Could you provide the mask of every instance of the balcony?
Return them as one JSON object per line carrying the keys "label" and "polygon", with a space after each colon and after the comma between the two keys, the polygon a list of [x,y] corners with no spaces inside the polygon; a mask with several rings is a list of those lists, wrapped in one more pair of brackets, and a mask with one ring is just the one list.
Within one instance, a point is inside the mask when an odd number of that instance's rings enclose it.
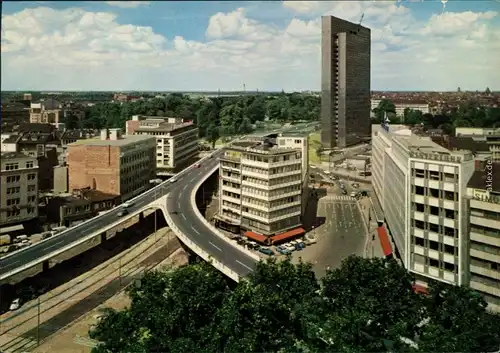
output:
{"label": "balcony", "polygon": [[241,195],[241,189],[226,185],[221,185],[221,190],[231,192],[235,194]]}
{"label": "balcony", "polygon": [[231,181],[236,183],[241,184],[241,176],[237,177],[232,175],[230,176],[226,174],[222,173],[220,175],[223,180],[226,180]]}
{"label": "balcony", "polygon": [[470,252],[470,256],[489,261],[493,262],[500,263],[500,253],[496,254],[494,254],[476,249],[475,249],[471,247]]}
{"label": "balcony", "polygon": [[283,194],[275,195],[271,195],[268,193],[256,193],[243,190],[242,189],[241,195],[250,197],[265,201],[273,201],[278,200],[283,198],[296,196],[302,194],[302,190],[296,190]]}
{"label": "balcony", "polygon": [[489,294],[493,296],[499,297],[498,288],[499,284],[498,281],[491,280],[487,280],[476,276],[471,276],[470,285],[471,288],[481,292]]}
{"label": "balcony", "polygon": [[[240,199],[230,196],[226,195],[222,195],[221,198],[223,200],[227,200],[225,201],[231,202],[237,205],[238,205],[238,207],[237,207],[239,210],[239,204],[240,206],[241,201]],[[231,207],[233,206],[229,206],[227,207]],[[226,207],[225,204],[224,207]],[[234,207],[236,207],[235,205]]]}

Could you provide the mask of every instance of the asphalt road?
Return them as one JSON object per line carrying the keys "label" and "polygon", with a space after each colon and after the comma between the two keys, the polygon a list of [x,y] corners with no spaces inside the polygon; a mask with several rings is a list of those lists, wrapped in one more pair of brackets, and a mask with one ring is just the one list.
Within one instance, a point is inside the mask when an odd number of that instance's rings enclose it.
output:
{"label": "asphalt road", "polygon": [[317,216],[325,219],[324,223],[312,231],[313,235],[318,238],[318,243],[306,248],[296,255],[302,257],[305,261],[312,262],[317,276],[322,277],[325,273],[327,268],[339,268],[341,264],[342,260],[353,254],[360,256],[364,256],[364,251],[366,239],[366,232],[363,223],[362,217],[355,200],[350,199],[348,196],[340,195],[336,189],[335,194],[330,194],[321,198],[318,202]]}
{"label": "asphalt road", "polygon": [[172,190],[167,199],[167,208],[171,214],[172,219],[180,230],[199,246],[210,254],[215,259],[221,262],[241,276],[245,276],[255,268],[255,260],[244,253],[237,250],[234,246],[212,233],[211,229],[207,226],[204,220],[199,218],[195,213],[194,207],[197,205],[191,205],[190,194],[194,187],[204,175],[218,163],[218,159],[214,156],[213,158],[206,161],[202,164],[199,169],[194,169],[177,182],[178,187]]}

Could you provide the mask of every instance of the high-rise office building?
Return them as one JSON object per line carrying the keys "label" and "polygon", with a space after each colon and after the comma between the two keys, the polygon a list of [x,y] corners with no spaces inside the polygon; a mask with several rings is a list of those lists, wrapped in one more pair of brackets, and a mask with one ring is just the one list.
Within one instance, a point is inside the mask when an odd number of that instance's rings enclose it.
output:
{"label": "high-rise office building", "polygon": [[321,141],[325,148],[344,147],[358,143],[370,137],[371,133],[370,110],[370,70],[371,30],[358,24],[353,23],[331,16],[322,16],[322,90],[321,113],[322,126]]}

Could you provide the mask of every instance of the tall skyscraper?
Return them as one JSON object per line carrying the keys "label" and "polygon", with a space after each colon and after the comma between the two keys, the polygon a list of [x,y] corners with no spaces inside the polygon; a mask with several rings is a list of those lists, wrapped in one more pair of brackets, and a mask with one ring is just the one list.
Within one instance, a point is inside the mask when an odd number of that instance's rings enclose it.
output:
{"label": "tall skyscraper", "polygon": [[370,109],[370,63],[371,41],[371,30],[358,24],[353,23],[331,16],[322,16],[322,91],[321,114],[322,125],[321,142],[325,148],[344,147],[358,143],[365,139],[369,139],[371,134]]}

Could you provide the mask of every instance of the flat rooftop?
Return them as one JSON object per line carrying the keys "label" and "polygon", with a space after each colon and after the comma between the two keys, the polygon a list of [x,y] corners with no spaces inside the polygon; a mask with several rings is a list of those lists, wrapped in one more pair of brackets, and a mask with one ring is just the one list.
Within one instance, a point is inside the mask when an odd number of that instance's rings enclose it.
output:
{"label": "flat rooftop", "polygon": [[449,150],[443,147],[429,139],[416,136],[404,136],[394,135],[393,139],[397,141],[407,148],[408,151],[415,152],[429,153],[442,154],[452,154]]}
{"label": "flat rooftop", "polygon": [[81,145],[94,146],[107,146],[118,147],[125,146],[130,144],[144,142],[152,139],[156,141],[154,136],[144,135],[125,135],[116,140],[101,140],[100,136],[88,139],[79,140],[73,143],[69,144],[69,146]]}
{"label": "flat rooftop", "polygon": [[29,156],[20,152],[2,152],[0,155],[1,160],[8,160],[23,159],[36,160],[36,157]]}
{"label": "flat rooftop", "polygon": [[290,153],[296,151],[296,149],[290,148],[283,148],[279,147],[275,144],[261,140],[245,140],[241,141],[237,141],[232,143],[227,149],[232,150],[242,151],[250,153],[269,154],[279,154]]}
{"label": "flat rooftop", "polygon": [[[192,126],[194,128],[195,128],[195,124],[191,122],[175,123],[162,122],[157,126],[150,126],[152,127],[144,126],[138,126],[140,127],[134,130],[137,132],[148,132],[152,131],[159,132],[172,132],[176,130]],[[140,122],[147,121],[151,121],[149,120],[144,120]]]}

